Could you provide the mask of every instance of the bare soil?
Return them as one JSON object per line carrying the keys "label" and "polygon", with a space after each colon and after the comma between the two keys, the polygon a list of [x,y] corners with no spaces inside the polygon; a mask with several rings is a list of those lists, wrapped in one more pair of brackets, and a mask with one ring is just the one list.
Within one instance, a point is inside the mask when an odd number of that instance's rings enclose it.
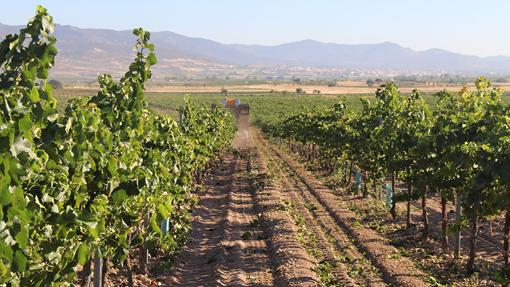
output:
{"label": "bare soil", "polygon": [[333,193],[300,167],[295,161],[265,139],[259,131],[248,127],[247,119],[241,119],[234,143],[236,152],[225,155],[224,163],[230,167],[224,170],[224,183],[201,194],[201,206],[194,211],[193,230],[185,250],[177,259],[169,284],[173,286],[429,286],[425,274],[386,240],[371,229],[356,224],[356,214],[340,203]]}
{"label": "bare soil", "polygon": [[193,212],[193,227],[186,249],[177,260],[172,277],[172,286],[273,286],[273,269],[268,254],[268,245],[261,227],[258,224],[258,217],[255,208],[249,173],[249,164],[244,152],[250,146],[249,137],[244,131],[248,120],[243,118],[234,142],[237,152],[230,152],[225,155],[224,162],[228,167],[218,180],[216,187],[210,188],[199,195],[200,199],[199,207]]}
{"label": "bare soil", "polygon": [[[479,221],[480,232],[477,242],[477,256],[474,275],[469,275],[466,271],[466,264],[471,235],[470,230],[462,229],[461,252],[460,260],[455,260],[452,253],[454,246],[454,232],[449,233],[449,252],[444,254],[441,244],[441,206],[439,196],[432,194],[427,197],[427,209],[429,224],[429,236],[427,240],[422,239],[423,222],[421,204],[421,199],[412,201],[411,210],[412,227],[406,230],[405,217],[405,203],[397,203],[398,216],[396,221],[392,219],[388,209],[376,193],[371,197],[365,198],[352,192],[340,183],[339,174],[328,174],[299,155],[295,154],[284,148],[291,157],[300,162],[310,170],[314,177],[326,182],[337,198],[341,202],[347,203],[347,208],[356,214],[357,223],[373,230],[386,239],[389,243],[400,251],[401,255],[410,259],[418,269],[426,274],[425,280],[434,285],[443,284],[447,286],[502,286],[498,281],[498,274],[503,266],[503,231],[504,219],[502,215],[494,217],[491,221],[486,219]],[[447,212],[449,224],[453,224],[455,220],[455,207],[451,201],[447,203]],[[397,184],[397,192],[407,192],[405,184]],[[384,193],[381,189],[381,199]]]}
{"label": "bare soil", "polygon": [[347,202],[341,200],[329,189],[320,182],[309,172],[304,170],[302,166],[274,145],[271,148],[273,152],[287,167],[291,171],[291,175],[301,181],[308,191],[326,211],[340,229],[347,234],[353,244],[366,258],[383,276],[384,282],[399,286],[429,286],[430,284],[426,282],[426,275],[416,267],[412,261],[402,255],[399,250],[392,246],[389,241],[370,228],[365,227],[359,224],[359,217],[353,212],[349,210]]}
{"label": "bare soil", "polygon": [[[151,274],[142,274],[136,269],[135,286],[431,286],[426,273],[416,267],[415,263],[392,245],[390,241],[376,231],[360,223],[361,216],[350,209],[348,202],[326,187],[292,157],[277,146],[265,139],[259,131],[248,126],[247,116],[241,116],[239,128],[233,143],[234,149],[226,153],[222,161],[203,182],[204,188],[197,192],[199,202],[192,212],[192,228],[185,249],[174,259],[172,267],[157,265],[164,255],[156,254],[151,258]],[[125,271],[112,269],[107,286],[126,286]],[[135,256],[133,265],[138,265],[136,259],[140,256]]]}
{"label": "bare soil", "polygon": [[[325,85],[311,85],[292,83],[264,84],[232,85],[227,86],[210,84],[196,85],[155,85],[146,87],[148,92],[161,93],[219,93],[224,87],[230,92],[261,92],[268,93],[272,91],[277,92],[287,92],[291,93],[295,92],[298,87],[308,94],[313,94],[314,91],[319,91],[323,94],[337,95],[340,94],[373,94],[377,89],[377,84],[371,87],[367,86],[365,82],[357,81],[340,81],[333,87],[329,87]],[[399,89],[403,92],[408,93],[415,89],[428,93],[438,92],[446,89],[447,90],[453,92],[461,91],[463,85],[453,84],[454,85],[440,84],[420,84],[411,86],[404,86]],[[95,89],[95,86],[85,85],[70,85],[65,88],[80,90],[88,90]],[[506,90],[510,90],[510,83],[495,83],[495,85]],[[471,83],[470,88],[474,87]]]}
{"label": "bare soil", "polygon": [[275,286],[320,286],[320,280],[317,275],[313,270],[314,266],[317,264],[317,260],[308,254],[305,249],[299,242],[297,236],[297,228],[290,217],[285,210],[284,202],[285,198],[280,183],[268,179],[269,173],[265,160],[263,161],[255,154],[252,164],[258,171],[258,176],[257,185],[254,185],[255,192],[256,206],[261,218],[261,224],[268,237],[271,255],[275,269]]}

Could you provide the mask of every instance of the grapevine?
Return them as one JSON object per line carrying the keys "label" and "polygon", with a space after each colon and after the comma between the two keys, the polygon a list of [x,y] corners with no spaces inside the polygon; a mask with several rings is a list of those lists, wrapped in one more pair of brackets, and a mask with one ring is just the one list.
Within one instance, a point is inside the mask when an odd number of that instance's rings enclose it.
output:
{"label": "grapevine", "polygon": [[[493,87],[484,77],[477,79],[475,91],[465,88],[458,93],[440,92],[434,96],[438,99],[432,113],[418,91],[414,91],[409,95],[402,95],[395,84],[390,82],[383,85],[378,89],[373,100],[363,99],[361,112],[346,112],[345,102],[341,101],[332,107],[304,111],[276,120],[269,117],[267,121],[261,120],[260,126],[265,133],[273,137],[286,140],[291,150],[297,151],[308,159],[314,159],[316,154],[322,167],[331,173],[343,167],[345,175],[344,184],[349,187],[352,173],[361,173],[367,183],[362,186],[364,196],[369,196],[368,183],[372,183],[374,195],[378,195],[384,182],[390,182],[392,195],[389,199],[390,205],[389,210],[394,220],[397,216],[396,204],[407,201],[407,228],[411,226],[410,201],[421,198],[423,227],[422,238],[427,240],[429,233],[427,206],[427,196],[432,193],[440,194],[443,213],[442,232],[443,251],[448,252],[448,232],[470,228],[469,259],[467,263],[468,274],[475,271],[476,246],[480,219],[506,213],[503,255],[507,273],[509,269],[510,206],[508,199],[509,126],[508,107],[503,104],[501,90]],[[462,210],[459,220],[452,226],[447,223],[446,202],[458,200]],[[407,187],[407,193],[398,193],[395,185],[402,181]]]}
{"label": "grapevine", "polygon": [[[117,82],[109,75],[99,76],[100,89],[96,96],[75,98],[60,114],[47,77],[57,52],[53,32],[52,18],[43,7],[38,7],[36,14],[19,34],[8,35],[0,44],[0,174],[0,237],[0,284],[12,286],[52,286],[71,285],[75,278],[77,267],[89,264],[93,255],[106,258],[106,265],[113,264],[119,266],[129,265],[131,252],[137,248],[162,250],[174,255],[184,243],[189,226],[189,209],[193,201],[190,194],[194,184],[193,174],[201,173],[217,157],[234,135],[231,115],[222,109],[211,110],[188,103],[184,106],[186,121],[182,126],[168,116],[150,111],[144,93],[144,83],[151,78],[151,66],[157,63],[154,46],[150,41],[150,33],[140,29],[135,29],[137,56],[123,77]],[[163,232],[160,224],[169,220],[170,230]]]}

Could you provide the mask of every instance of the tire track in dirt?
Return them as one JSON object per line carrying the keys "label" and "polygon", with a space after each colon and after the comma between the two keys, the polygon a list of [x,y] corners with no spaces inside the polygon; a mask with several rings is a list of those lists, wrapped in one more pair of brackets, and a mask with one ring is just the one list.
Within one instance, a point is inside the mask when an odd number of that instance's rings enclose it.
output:
{"label": "tire track in dirt", "polygon": [[224,235],[223,231],[226,224],[226,209],[229,199],[229,192],[232,188],[233,183],[232,176],[235,166],[235,161],[232,155],[228,155],[224,160],[222,165],[211,178],[207,179],[205,183],[207,188],[197,194],[200,198],[199,204],[193,209],[192,216],[192,227],[187,244],[182,252],[178,257],[175,264],[170,281],[171,286],[210,286],[214,282],[219,283],[219,274],[217,274],[217,264],[218,256],[222,254],[221,246],[221,242]]}
{"label": "tire track in dirt", "polygon": [[248,163],[242,151],[240,160],[239,157],[235,166],[234,179],[234,188],[231,193],[227,213],[224,239],[221,244],[223,248],[223,253],[219,268],[220,278],[220,284],[223,286],[273,286],[273,280],[271,264],[268,254],[268,246],[264,239],[264,235],[261,229],[258,225],[258,221],[254,205],[254,200],[253,195],[247,174],[248,170]]}
{"label": "tire track in dirt", "polygon": [[[298,208],[298,213],[302,215],[310,229],[319,241],[320,248],[324,253],[326,261],[332,263],[336,268],[335,273],[342,286],[387,286],[382,278],[375,269],[354,246],[347,235],[341,231],[328,213],[295,176],[285,169],[281,161],[271,154],[270,148],[265,140],[257,136],[260,148],[264,153],[267,159],[273,162],[278,175],[286,184],[286,194]],[[348,271],[356,277],[352,279]],[[348,265],[347,267],[342,261],[345,261]]]}
{"label": "tire track in dirt", "polygon": [[267,144],[273,154],[275,154],[279,161],[289,168],[290,173],[299,179],[316,199],[319,203],[330,215],[338,226],[346,232],[360,250],[381,272],[387,282],[400,286],[429,286],[421,279],[426,275],[415,267],[412,261],[401,256],[400,253],[383,238],[374,231],[355,224],[357,220],[356,215],[347,208],[344,203],[338,201],[332,192],[318,181],[304,171],[300,169],[292,159],[286,156],[276,148],[262,139],[261,142]]}
{"label": "tire track in dirt", "polygon": [[[319,252],[323,253],[321,263],[327,263],[332,265],[333,269],[330,273],[336,278],[335,281],[339,281],[334,285],[349,286],[347,287],[358,286],[350,276],[346,273],[346,268],[339,260],[340,255],[334,246],[327,237],[329,234],[317,223],[315,215],[313,215],[305,205],[304,201],[298,194],[298,187],[292,184],[287,180],[285,179],[286,190],[292,203],[295,204],[296,210],[300,217],[304,219],[306,227],[313,233],[316,238],[316,244],[319,249]],[[279,175],[284,177],[284,174]]]}
{"label": "tire track in dirt", "polygon": [[284,197],[280,191],[281,189],[279,183],[268,180],[268,169],[266,162],[262,161],[258,153],[253,149],[250,158],[252,159],[251,163],[254,167],[256,178],[254,178],[252,185],[255,192],[255,199],[257,211],[259,211],[261,216],[261,224],[268,238],[272,260],[275,267],[275,286],[298,286],[303,287],[320,286],[320,280],[312,269],[318,263],[315,259],[310,257],[298,241],[296,227],[287,213],[283,205]]}
{"label": "tire track in dirt", "polygon": [[[332,244],[327,238],[327,234],[318,226],[316,220],[307,207],[306,208],[304,202],[298,195],[298,191],[299,187],[291,182],[289,179],[291,176],[283,171],[279,165],[269,153],[266,148],[262,148],[263,145],[259,145],[260,149],[264,151],[265,157],[273,163],[275,174],[278,180],[282,182],[284,192],[287,195],[284,201],[293,208],[295,208],[294,213],[295,220],[300,220],[306,227],[307,231],[311,231],[308,241],[305,245],[308,245],[309,253],[317,258],[322,264],[327,263],[333,265],[332,275],[338,280],[337,285],[348,286],[357,286],[354,282],[348,275],[345,267],[338,259],[339,255]],[[317,268],[319,264],[314,267]]]}
{"label": "tire track in dirt", "polygon": [[239,150],[226,153],[219,169],[205,182],[206,190],[198,193],[200,200],[199,204],[193,211],[192,230],[184,250],[177,259],[172,273],[170,286],[274,286],[272,261],[268,254],[268,245],[261,227],[257,223],[257,213],[254,203],[255,199],[251,187],[249,175],[249,164],[245,154],[250,145],[249,135],[246,131],[247,125],[246,117],[234,140],[235,146]]}

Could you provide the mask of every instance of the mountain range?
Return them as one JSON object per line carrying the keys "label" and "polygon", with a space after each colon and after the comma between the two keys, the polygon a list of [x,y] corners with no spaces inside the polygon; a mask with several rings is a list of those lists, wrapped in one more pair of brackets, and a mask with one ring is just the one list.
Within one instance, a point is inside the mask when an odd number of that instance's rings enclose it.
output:
{"label": "mountain range", "polygon": [[[502,56],[484,57],[470,56],[439,49],[431,49],[423,51],[417,51],[389,42],[374,44],[345,44],[325,43],[312,40],[306,40],[273,46],[230,44],[224,44],[207,39],[190,37],[170,32],[153,32],[151,38],[155,45],[159,63],[155,68],[155,72],[160,78],[176,75],[205,71],[209,74],[221,73],[234,74],[236,68],[251,67],[273,69],[280,66],[291,67],[306,67],[326,69],[367,70],[382,70],[406,73],[429,72],[441,72],[473,74],[502,73],[510,73],[510,57]],[[57,62],[52,75],[62,78],[96,78],[97,74],[106,72],[119,75],[125,69],[133,57],[133,46],[135,39],[130,30],[120,31],[105,29],[84,29],[66,25],[56,25],[55,31],[58,51]],[[16,26],[0,24],[0,37],[18,31],[23,26]]]}

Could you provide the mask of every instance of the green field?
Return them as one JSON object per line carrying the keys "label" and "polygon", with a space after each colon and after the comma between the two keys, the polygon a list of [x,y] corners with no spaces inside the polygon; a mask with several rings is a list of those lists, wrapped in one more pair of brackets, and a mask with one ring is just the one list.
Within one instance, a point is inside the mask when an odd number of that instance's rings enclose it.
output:
{"label": "green field", "polygon": [[[256,120],[257,115],[286,115],[290,113],[301,111],[306,108],[312,109],[325,106],[331,105],[342,99],[344,99],[351,109],[355,111],[361,108],[360,98],[364,97],[369,98],[373,96],[369,95],[347,95],[343,96],[325,95],[302,95],[278,93],[229,93],[228,97],[235,98],[239,98],[242,103],[250,104],[251,114],[251,119]],[[147,93],[146,95],[151,107],[156,110],[170,114],[177,117],[177,108],[185,103],[185,98],[188,97],[197,104],[204,105],[219,104],[223,96],[219,93],[194,93],[190,94],[174,93]],[[65,108],[65,103],[78,96],[94,95],[94,90],[61,90],[55,92],[56,96],[61,104],[61,108]]]}
{"label": "green field", "polygon": [[[228,97],[241,99],[241,103],[245,103],[250,105],[250,118],[252,123],[262,118],[266,121],[277,120],[290,114],[302,111],[308,109],[312,110],[331,105],[343,100],[347,106],[348,111],[357,112],[362,108],[361,99],[364,98],[371,100],[375,99],[374,95],[366,94],[330,95],[291,94],[285,93],[229,93]],[[205,105],[218,104],[223,97],[220,93],[193,93],[189,94],[177,93],[147,93],[147,99],[152,108],[157,111],[169,114],[175,118],[178,116],[177,108],[185,103],[185,98],[188,97],[194,102],[200,105]],[[77,96],[92,95],[96,92],[92,90],[62,90],[55,93],[63,108],[66,102]],[[436,100],[433,94],[424,94],[424,98],[430,109],[434,111]],[[510,97],[506,94],[503,98],[506,104],[510,104]]]}

